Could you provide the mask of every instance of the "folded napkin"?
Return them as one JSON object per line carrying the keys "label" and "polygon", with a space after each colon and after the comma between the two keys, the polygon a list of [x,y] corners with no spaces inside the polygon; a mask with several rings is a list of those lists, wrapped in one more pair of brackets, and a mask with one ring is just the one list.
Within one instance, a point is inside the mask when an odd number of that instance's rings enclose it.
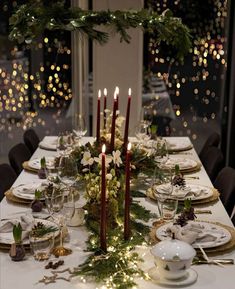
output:
{"label": "folded napkin", "polygon": [[181,187],[177,186],[173,186],[173,190],[172,195],[177,197],[180,198],[184,198],[192,196],[194,197],[198,197],[202,194],[204,193],[204,190],[202,189],[195,190],[197,189],[191,190],[193,189],[189,186]]}
{"label": "folded napkin", "polygon": [[174,233],[175,238],[177,239],[188,243],[191,244],[195,242],[205,243],[208,242],[212,242],[216,241],[217,237],[217,233],[208,232],[204,230],[204,226],[201,224],[199,224],[192,222],[182,227],[179,225],[173,225],[167,228],[167,233],[170,234]]}
{"label": "folded napkin", "polygon": [[18,218],[10,219],[3,221],[1,221],[0,230],[0,234],[3,233],[8,233],[12,232],[13,228],[13,226],[18,224],[19,223],[21,224],[22,230],[22,239],[24,239],[27,237],[28,237],[30,231],[31,231],[33,224],[34,219],[33,216],[29,215],[23,215]]}

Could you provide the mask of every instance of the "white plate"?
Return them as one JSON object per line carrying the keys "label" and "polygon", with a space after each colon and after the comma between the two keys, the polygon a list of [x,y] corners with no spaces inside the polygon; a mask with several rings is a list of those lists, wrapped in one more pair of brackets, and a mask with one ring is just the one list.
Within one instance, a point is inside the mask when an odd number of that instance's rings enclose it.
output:
{"label": "white plate", "polygon": [[185,277],[183,277],[178,279],[172,280],[164,278],[159,273],[157,268],[156,267],[152,267],[148,272],[148,274],[154,283],[156,283],[160,285],[166,286],[174,288],[176,287],[187,286],[196,282],[198,275],[196,271],[190,268],[191,269],[188,269],[186,274]]}
{"label": "white plate", "polygon": [[[33,169],[39,170],[40,169],[40,165],[41,157],[39,160],[39,158],[37,159],[33,159],[28,161],[28,166],[32,168]],[[45,157],[46,161],[46,167],[49,169],[54,169],[55,167],[54,168],[54,163],[55,157]]]}
{"label": "white plate", "polygon": [[197,161],[194,160],[189,158],[186,158],[182,156],[181,157],[179,156],[170,155],[166,162],[160,166],[162,166],[162,168],[169,169],[174,169],[176,164],[178,164],[181,171],[186,170],[188,170],[196,168],[198,165]]}
{"label": "white plate", "polygon": [[[195,200],[202,200],[211,197],[213,194],[213,189],[209,187],[193,184],[186,183],[186,187],[182,189],[176,188],[178,187],[173,186],[173,191],[171,195],[179,200],[183,200],[187,198],[189,198],[194,201]],[[170,190],[167,188],[171,187],[170,183],[165,183],[167,184],[156,185],[154,188],[158,193],[163,194],[167,194]]]}
{"label": "white plate", "polygon": [[[9,233],[0,233],[0,243],[5,244],[11,244],[15,241],[14,240],[12,232],[7,232]],[[42,219],[36,219],[34,222],[34,224],[37,224],[39,222],[43,223],[44,225],[48,227],[48,226],[52,226],[57,228],[58,230],[54,232],[54,236],[57,237],[59,234],[59,226],[55,223],[51,221]],[[23,241],[24,246],[29,244],[29,240],[30,239],[26,238]]]}
{"label": "white plate", "polygon": [[[213,233],[213,236],[217,237],[216,238],[216,239],[217,240],[204,242],[199,240],[197,242],[197,240],[191,245],[195,248],[199,248],[200,245],[203,248],[211,248],[223,245],[227,243],[231,240],[231,236],[230,232],[226,229],[220,226],[215,224],[202,221],[196,221],[195,224],[200,225],[203,227],[202,232],[197,236],[201,237],[207,234]],[[171,222],[159,227],[156,231],[156,235],[159,240],[164,240],[171,239],[171,235],[170,237],[167,231],[166,231],[168,227],[170,227],[174,224]],[[190,226],[191,221],[185,226]]]}
{"label": "white plate", "polygon": [[[41,191],[42,190],[44,189],[47,184],[43,185],[38,183],[32,183],[30,184],[25,184],[17,186],[12,189],[12,194],[17,197],[22,199],[33,200],[34,200],[35,192],[36,189]],[[43,200],[46,198],[42,197],[41,200]]]}
{"label": "white plate", "polygon": [[168,150],[174,152],[174,151],[177,152],[191,149],[193,147],[191,142],[189,141],[191,140],[183,139],[178,139],[172,138],[174,139],[167,139],[167,144]]}

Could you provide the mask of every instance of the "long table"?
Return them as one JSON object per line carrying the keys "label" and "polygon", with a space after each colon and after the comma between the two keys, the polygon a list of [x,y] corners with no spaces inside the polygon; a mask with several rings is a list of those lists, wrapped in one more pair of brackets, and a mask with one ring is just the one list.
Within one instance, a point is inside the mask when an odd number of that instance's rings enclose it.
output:
{"label": "long table", "polygon": [[[20,289],[45,288],[46,285],[37,282],[45,275],[50,275],[50,271],[43,268],[47,262],[35,261],[32,255],[28,254],[26,260],[19,262],[12,262],[7,252],[0,252],[0,289],[11,289],[15,288]],[[198,273],[198,281],[189,287],[193,289],[235,289],[235,284],[234,278],[235,270],[235,265],[230,265],[223,268],[216,265],[199,265],[191,267]],[[85,227],[69,228],[70,236],[70,241],[67,245],[71,247],[73,251],[71,255],[64,257],[65,265],[61,269],[69,267],[72,268],[77,266],[86,260],[88,253],[83,251],[86,247],[85,243],[88,233]],[[212,214],[201,215],[200,220],[216,221],[233,227],[232,223],[223,206],[220,200],[218,202],[203,206],[212,211]],[[95,288],[100,287],[103,285],[88,282],[80,277],[74,277],[71,282],[60,280],[56,282],[46,286],[51,289],[58,289],[63,288],[70,289]],[[1,219],[12,214],[19,212],[29,212],[32,210],[25,206],[8,202],[5,197],[0,204],[0,209]],[[142,266],[145,271],[154,266],[153,259],[150,253],[149,247],[139,247],[137,250],[144,260]],[[41,181],[36,174],[32,174],[26,171],[22,171],[13,186],[23,184],[34,181],[40,183]],[[202,184],[208,186],[213,186],[203,167],[200,170],[192,175],[200,177],[190,181],[196,184]],[[45,150],[38,148],[31,158],[40,158],[44,156],[55,156],[56,152]],[[137,279],[138,288],[163,288],[149,281],[148,281]],[[154,212],[157,210],[155,204],[147,199],[139,198],[139,201],[147,208]],[[179,154],[200,161],[194,148],[184,153],[183,151]],[[231,258],[235,259],[235,250],[219,257],[227,258]],[[85,143],[92,138],[84,138]],[[59,260],[52,257],[51,260]],[[80,202],[84,202],[83,197]]]}

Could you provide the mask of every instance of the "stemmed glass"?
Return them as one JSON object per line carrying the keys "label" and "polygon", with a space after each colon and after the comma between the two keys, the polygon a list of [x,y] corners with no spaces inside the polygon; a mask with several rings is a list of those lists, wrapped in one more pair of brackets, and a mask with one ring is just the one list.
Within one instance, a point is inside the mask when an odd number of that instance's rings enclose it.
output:
{"label": "stemmed glass", "polygon": [[167,161],[169,157],[169,155],[166,140],[164,139],[157,139],[157,141],[153,141],[152,146],[152,152],[154,156],[155,160],[159,165],[161,167],[163,166],[164,168],[164,165]]}
{"label": "stemmed glass", "polygon": [[78,140],[78,143],[82,137],[87,133],[87,129],[85,119],[81,114],[77,114],[79,115],[75,115],[74,120],[74,126],[73,131],[76,136],[77,136]]}
{"label": "stemmed glass", "polygon": [[153,108],[151,104],[147,106],[143,106],[141,110],[140,118],[140,122],[144,124],[148,129],[152,123],[153,119]]}
{"label": "stemmed glass", "polygon": [[60,157],[59,162],[57,169],[58,173],[58,176],[62,183],[69,186],[73,186],[76,181],[76,179],[78,172],[77,164],[75,160],[71,157],[67,155],[64,155]]}
{"label": "stemmed glass", "polygon": [[136,126],[135,130],[135,134],[140,143],[141,144],[142,144],[150,140],[150,135],[148,133],[148,126],[146,126],[146,124],[142,122],[141,122]]}

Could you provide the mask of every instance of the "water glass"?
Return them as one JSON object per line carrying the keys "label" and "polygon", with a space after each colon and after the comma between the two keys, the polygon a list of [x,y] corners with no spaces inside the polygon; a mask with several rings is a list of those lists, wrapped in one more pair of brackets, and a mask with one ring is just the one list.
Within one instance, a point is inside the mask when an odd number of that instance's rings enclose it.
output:
{"label": "water glass", "polygon": [[72,157],[68,156],[61,156],[58,167],[57,168],[58,172],[58,176],[62,183],[63,183],[66,185],[73,186],[76,181],[77,176],[78,172],[77,164],[75,160]]}
{"label": "water glass", "polygon": [[73,187],[66,187],[64,190],[64,197],[65,195],[64,201],[63,208],[61,212],[64,218],[66,225],[70,225],[69,224],[74,215],[75,211],[75,203],[74,198],[75,188]]}
{"label": "water glass", "polygon": [[77,114],[76,116],[75,114],[74,121],[74,126],[73,131],[74,133],[78,138],[79,141],[87,132],[87,129],[85,121],[85,119],[81,114]]}
{"label": "water glass", "polygon": [[172,198],[167,198],[160,202],[161,214],[161,216],[164,221],[173,221],[178,207],[178,199]]}
{"label": "water glass", "polygon": [[29,236],[30,246],[32,252],[34,256],[35,260],[41,261],[49,259],[51,251],[54,246],[54,234],[52,233],[50,233],[40,237],[36,236],[31,232]]}

